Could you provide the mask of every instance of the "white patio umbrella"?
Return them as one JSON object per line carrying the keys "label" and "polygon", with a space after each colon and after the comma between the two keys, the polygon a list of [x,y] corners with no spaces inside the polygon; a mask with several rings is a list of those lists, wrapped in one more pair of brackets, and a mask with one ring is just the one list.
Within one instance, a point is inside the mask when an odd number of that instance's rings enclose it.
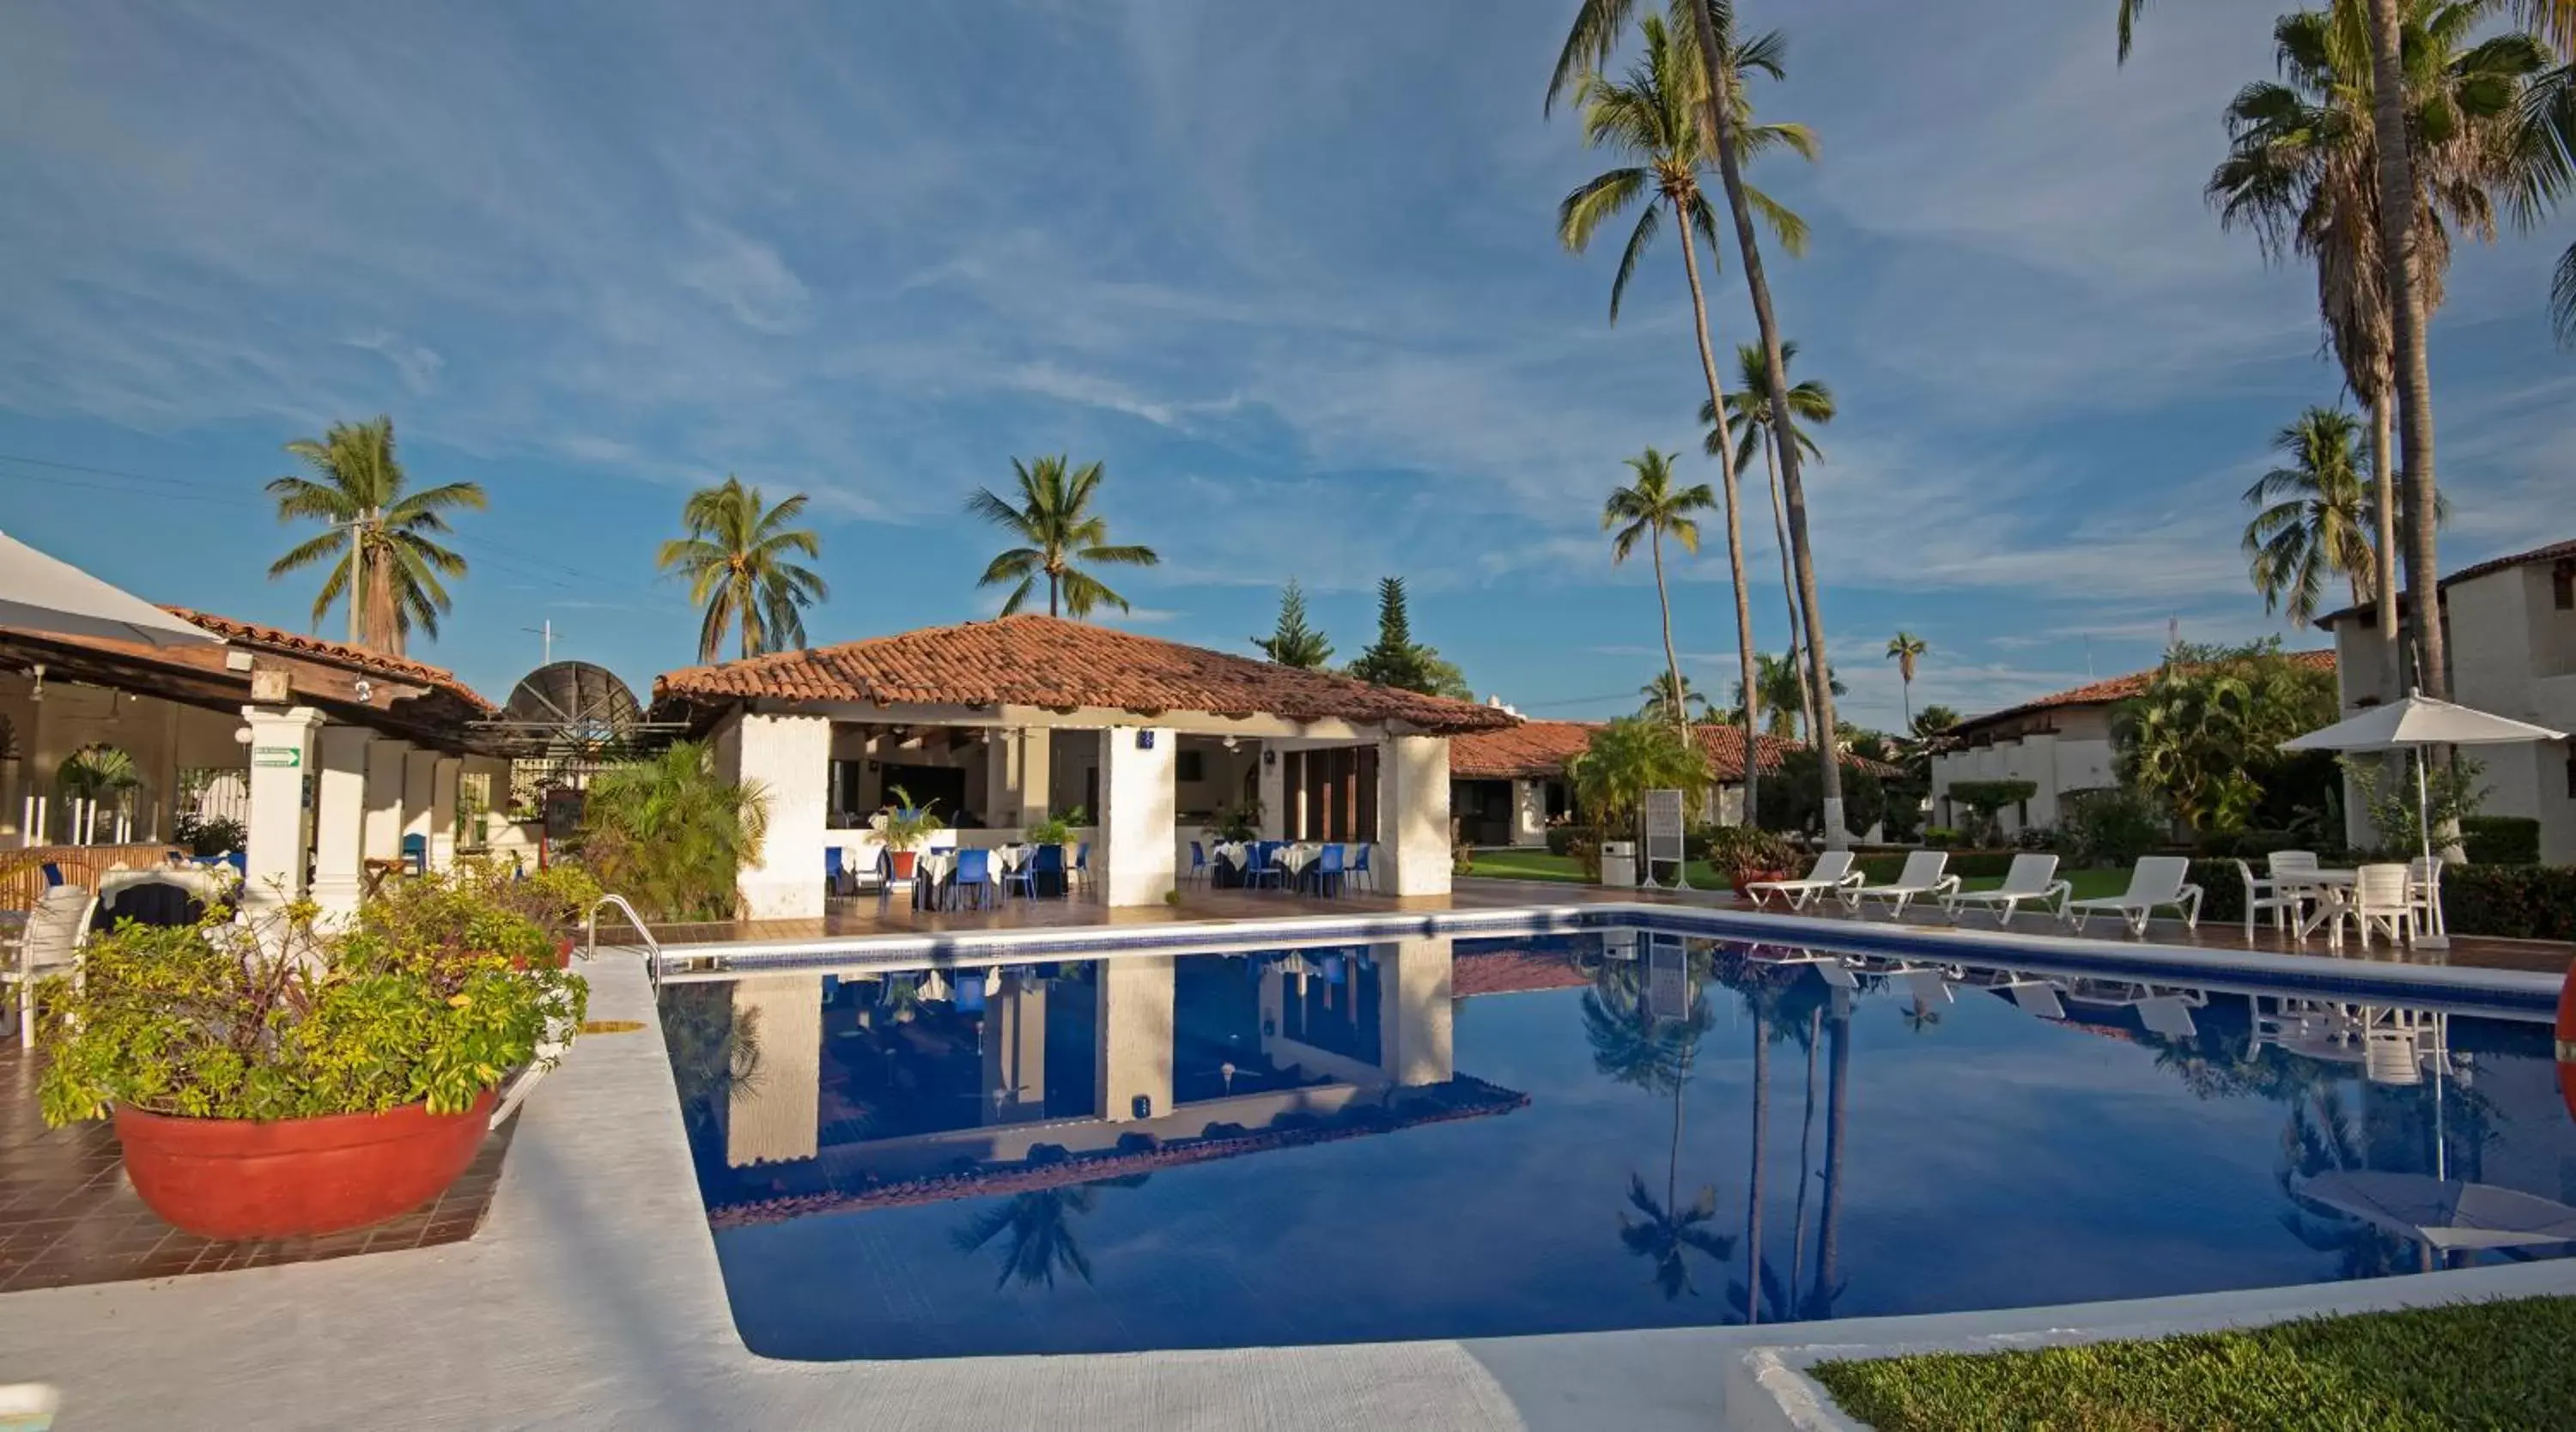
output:
{"label": "white patio umbrella", "polygon": [[2363,710],[2360,714],[2282,743],[2281,749],[2355,752],[2414,750],[2419,793],[2418,812],[2423,854],[2432,856],[2424,748],[2436,746],[2507,744],[2565,739],[2564,733],[2410,693],[2403,700]]}
{"label": "white patio umbrella", "polygon": [[109,583],[0,533],[0,626],[67,635],[97,637],[163,647],[220,642],[220,639]]}
{"label": "white patio umbrella", "polygon": [[2576,1207],[2498,1185],[2442,1179],[2426,1175],[2336,1170],[2317,1175],[2298,1185],[2297,1194],[2404,1236],[2421,1240],[2440,1252],[2576,1242]]}

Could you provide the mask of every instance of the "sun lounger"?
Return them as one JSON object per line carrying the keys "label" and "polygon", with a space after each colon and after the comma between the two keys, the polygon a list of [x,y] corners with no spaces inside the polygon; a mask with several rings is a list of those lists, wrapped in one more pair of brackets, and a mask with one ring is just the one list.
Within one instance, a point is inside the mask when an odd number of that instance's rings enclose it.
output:
{"label": "sun lounger", "polygon": [[1884,885],[1850,884],[1839,889],[1838,894],[1846,907],[1856,911],[1864,899],[1886,900],[1892,903],[1892,917],[1900,917],[1906,905],[1915,899],[1944,900],[1955,895],[1960,882],[1958,877],[1946,874],[1947,851],[1920,850],[1910,853],[1896,880]]}
{"label": "sun lounger", "polygon": [[2058,857],[2052,854],[2016,854],[2000,887],[1979,892],[1953,892],[1941,900],[1941,907],[1955,924],[1969,908],[1996,910],[1999,924],[2008,924],[2021,902],[2036,901],[2045,908],[2071,898],[2072,883],[2054,878]]}
{"label": "sun lounger", "polygon": [[1745,887],[1757,906],[1761,906],[1769,893],[1784,896],[1792,910],[1802,910],[1819,897],[1863,881],[1864,875],[1852,869],[1852,854],[1847,851],[1828,851],[1819,855],[1805,877],[1789,880],[1754,882]]}
{"label": "sun lounger", "polygon": [[2061,916],[2080,933],[2090,916],[2106,914],[2118,916],[2126,923],[2132,935],[2142,936],[2153,910],[2170,908],[2183,918],[2188,928],[2195,928],[2203,896],[2201,888],[2187,881],[2188,861],[2181,857],[2155,856],[2141,858],[2134,868],[2128,890],[2120,896],[2066,901]]}

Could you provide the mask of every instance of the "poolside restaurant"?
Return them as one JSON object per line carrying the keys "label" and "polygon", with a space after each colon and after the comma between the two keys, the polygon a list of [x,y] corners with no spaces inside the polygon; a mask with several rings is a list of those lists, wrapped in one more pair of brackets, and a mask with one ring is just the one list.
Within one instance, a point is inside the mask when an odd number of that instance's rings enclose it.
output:
{"label": "poolside restaurant", "polygon": [[1159,905],[1191,869],[1190,848],[1223,813],[1256,803],[1263,838],[1372,844],[1377,890],[1397,896],[1447,895],[1450,888],[1449,738],[1517,724],[1500,708],[1414,693],[1052,617],[1016,615],[674,671],[656,679],[655,710],[714,742],[720,769],[734,779],[760,782],[770,797],[762,856],[739,875],[749,919],[807,919],[825,914],[827,853],[873,847],[867,821],[897,790],[936,809],[967,847],[1001,846],[1049,815],[1082,811],[1097,897],[1109,907]]}
{"label": "poolside restaurant", "polygon": [[[92,879],[117,864],[138,868],[160,863],[183,815],[240,821],[245,905],[253,908],[310,892],[327,911],[353,911],[368,881],[407,857],[439,869],[455,858],[459,786],[467,779],[506,796],[509,766],[487,725],[497,709],[450,673],[414,660],[173,606],[165,610],[220,640],[172,646],[51,630],[0,626],[0,713],[11,740],[0,744],[0,908],[22,908],[34,898],[41,862]],[[68,798],[58,777],[66,759],[90,746],[109,746],[130,756],[136,784],[106,813]]]}

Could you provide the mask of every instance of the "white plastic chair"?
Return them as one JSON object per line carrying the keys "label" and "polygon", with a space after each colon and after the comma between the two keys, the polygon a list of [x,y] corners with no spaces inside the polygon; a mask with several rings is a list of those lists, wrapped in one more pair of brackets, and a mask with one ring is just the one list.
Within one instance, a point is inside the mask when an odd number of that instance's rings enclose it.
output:
{"label": "white plastic chair", "polygon": [[2364,865],[2358,868],[2346,912],[2354,918],[2364,948],[2368,948],[2374,928],[2384,930],[2393,944],[2405,942],[2412,920],[2409,892],[2409,867],[2393,863]]}
{"label": "white plastic chair", "polygon": [[1853,854],[1848,851],[1828,851],[1820,854],[1804,877],[1789,880],[1754,882],[1745,887],[1757,907],[1762,906],[1767,894],[1782,895],[1792,910],[1803,910],[1812,900],[1862,882],[1866,876],[1852,868]]}
{"label": "white plastic chair", "polygon": [[2195,929],[2204,891],[2187,881],[2188,861],[2183,857],[2153,856],[2141,858],[2133,869],[2129,888],[2120,896],[2067,901],[2062,917],[2080,933],[2089,917],[2098,914],[2113,914],[2124,920],[2133,936],[2142,936],[2154,910],[2170,907],[2183,917],[2187,928]]}
{"label": "white plastic chair", "polygon": [[2044,907],[2071,897],[2072,883],[2054,878],[2058,860],[2055,854],[2027,853],[2015,856],[2000,886],[1991,890],[1961,893],[1955,889],[1940,900],[1941,908],[1956,924],[1969,906],[1997,909],[1999,924],[2007,924],[2023,901],[2036,901]]}
{"label": "white plastic chair", "polygon": [[2441,899],[2440,885],[2443,863],[2438,857],[2419,857],[2408,861],[2409,880],[2407,900],[2413,934],[2419,937],[2441,937],[2446,935]]}
{"label": "white plastic chair", "polygon": [[14,969],[0,969],[0,981],[18,986],[21,1049],[33,1049],[36,1023],[35,988],[37,981],[68,967],[77,975],[80,948],[85,940],[97,906],[96,894],[84,887],[68,884],[49,888],[29,915],[20,940]]}
{"label": "white plastic chair", "polygon": [[2269,911],[2274,930],[2284,932],[2298,920],[2305,898],[2302,888],[2294,884],[2285,886],[2278,878],[2257,877],[2248,861],[2238,859],[2231,862],[2236,866],[2245,885],[2246,897],[2245,929],[2249,938],[2255,931],[2258,913]]}
{"label": "white plastic chair", "polygon": [[1876,886],[1855,883],[1842,887],[1838,893],[1846,908],[1857,912],[1863,899],[1887,900],[1892,904],[1891,918],[1899,918],[1907,904],[1917,898],[1935,901],[1944,900],[1956,894],[1961,878],[1946,873],[1947,851],[1919,850],[1910,853],[1896,879],[1887,884]]}

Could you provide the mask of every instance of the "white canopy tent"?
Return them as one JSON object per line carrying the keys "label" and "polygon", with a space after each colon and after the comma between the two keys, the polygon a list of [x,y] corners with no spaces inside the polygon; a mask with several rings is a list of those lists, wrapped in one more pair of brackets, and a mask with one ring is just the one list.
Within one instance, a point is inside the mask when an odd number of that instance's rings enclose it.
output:
{"label": "white canopy tent", "polygon": [[2406,750],[2415,751],[2421,848],[2428,858],[2432,853],[2424,748],[2439,746],[2507,744],[2565,739],[2564,733],[2410,693],[2399,701],[2373,707],[2342,721],[2282,743],[2281,750],[2358,752]]}
{"label": "white canopy tent", "polygon": [[136,642],[157,647],[220,642],[220,639],[119,588],[0,532],[0,626],[77,636]]}

